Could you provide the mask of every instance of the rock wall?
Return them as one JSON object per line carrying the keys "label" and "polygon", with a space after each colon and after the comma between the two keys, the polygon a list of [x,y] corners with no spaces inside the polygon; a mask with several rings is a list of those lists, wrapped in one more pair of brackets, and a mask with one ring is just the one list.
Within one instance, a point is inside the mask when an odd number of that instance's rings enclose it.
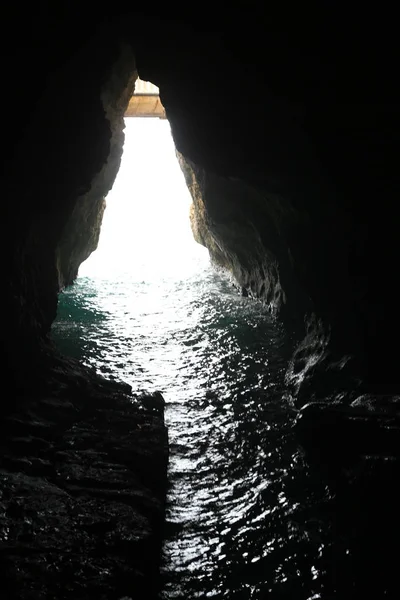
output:
{"label": "rock wall", "polygon": [[60,289],[75,278],[79,265],[97,245],[105,196],[111,187],[119,167],[123,143],[123,115],[133,90],[136,77],[135,59],[131,48],[111,25],[106,30],[100,29],[81,41],[77,52],[72,48],[67,56],[59,56],[59,64],[51,69],[47,63],[37,65],[37,77],[39,84],[31,112],[26,118],[18,139],[12,139],[13,159],[3,173],[4,192],[10,203],[2,240],[10,290],[5,299],[8,318],[2,331],[3,347],[9,358],[14,351],[16,363],[20,362],[21,347],[31,348],[45,339],[56,313],[57,295]]}
{"label": "rock wall", "polygon": [[133,396],[130,386],[101,379],[96,373],[69,359],[54,355],[41,362],[42,381],[40,387],[30,385],[16,406],[10,407],[0,420],[1,441],[0,446],[0,565],[3,576],[2,598],[9,600],[24,599],[99,598],[144,597],[154,600],[158,597],[161,536],[164,519],[168,445],[167,433],[163,419],[163,402],[159,396]]}
{"label": "rock wall", "polygon": [[77,276],[80,264],[97,248],[103,215],[106,206],[105,197],[111,188],[119,169],[124,140],[123,130],[124,126],[123,118],[130,98],[134,91],[134,86],[137,75],[133,53],[130,47],[126,42],[120,46],[120,53],[101,89],[101,101],[104,113],[106,131],[108,139],[108,153],[100,170],[95,174],[90,182],[88,191],[77,198],[67,221],[64,226],[56,252],[57,267],[60,289],[72,283]]}
{"label": "rock wall", "polygon": [[[345,390],[350,400],[350,391],[355,393],[361,383],[360,353],[358,331],[346,318],[346,314],[336,316],[338,323],[332,336],[332,315],[313,292],[316,288],[316,279],[324,281],[328,269],[331,275],[341,269],[343,288],[335,291],[327,281],[325,291],[331,295],[330,302],[349,285],[343,273],[344,261],[340,258],[341,248],[336,252],[337,265],[329,264],[329,253],[334,245],[323,220],[300,212],[289,197],[279,197],[261,185],[251,185],[243,180],[220,176],[206,171],[178,153],[179,161],[193,199],[190,216],[194,239],[208,248],[212,261],[230,272],[244,295],[263,300],[273,315],[285,322],[288,327],[301,341],[295,350],[290,368],[287,373],[287,385],[299,407],[309,400],[338,396]],[[296,244],[296,237],[301,232],[306,239]],[[338,223],[335,231],[337,236],[342,226]],[[320,227],[325,233],[325,239],[321,239]],[[335,220],[331,219],[328,226],[333,226]],[[314,257],[316,247],[320,254]],[[337,300],[336,308],[340,310]]]}
{"label": "rock wall", "polygon": [[[280,216],[286,212],[293,222],[298,217],[293,207],[271,195],[269,204],[257,189],[244,181],[211,173],[178,154],[180,164],[193,199],[191,211],[191,225],[195,239],[209,249],[212,260],[230,271],[241,288],[250,295],[264,300],[273,314],[279,316],[291,310],[294,315],[301,316],[310,303],[298,285],[297,293],[287,293],[295,287],[295,275],[293,271],[290,251],[280,231]],[[286,293],[282,286],[281,278],[287,278]],[[263,227],[257,227],[262,219]]]}
{"label": "rock wall", "polygon": [[[222,28],[204,31],[179,24],[173,30],[176,47],[170,48],[165,28],[158,30],[159,58],[154,44],[149,55],[139,44],[137,54],[141,75],[159,85],[183,169],[194,200],[192,219],[197,233],[218,263],[228,266],[241,287],[264,299],[274,313],[285,319],[304,340],[294,358],[294,371],[308,364],[303,380],[315,373],[319,395],[330,395],[335,377],[328,376],[324,385],[322,373],[336,373],[335,365],[342,364],[341,377],[353,386],[362,380],[367,389],[384,393],[398,389],[396,358],[392,351],[400,332],[393,294],[382,292],[382,281],[391,281],[397,254],[395,230],[398,216],[397,201],[399,182],[394,159],[400,126],[390,65],[397,52],[391,46],[390,36],[372,46],[364,29],[360,29],[349,10],[346,24],[326,9],[318,30],[298,29],[282,19],[279,27],[259,15],[260,20],[233,11]],[[238,33],[248,27],[252,33],[245,47],[239,43]],[[304,399],[312,389],[305,385]],[[335,32],[341,31],[339,43]]]}

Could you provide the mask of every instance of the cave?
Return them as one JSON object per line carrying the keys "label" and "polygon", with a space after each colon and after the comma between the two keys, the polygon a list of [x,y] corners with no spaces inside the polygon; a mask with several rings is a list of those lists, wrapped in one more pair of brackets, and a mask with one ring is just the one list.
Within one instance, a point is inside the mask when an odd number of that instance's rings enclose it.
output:
{"label": "cave", "polygon": [[[333,541],[323,577],[310,584],[309,565],[298,564],[291,577],[269,592],[267,570],[252,571],[251,582],[232,598],[300,597],[331,598],[398,597],[395,549],[398,541],[399,407],[398,343],[400,328],[396,287],[399,174],[398,157],[400,127],[397,82],[398,46],[393,16],[381,10],[327,4],[289,9],[289,14],[275,6],[237,3],[221,13],[206,4],[138,10],[119,1],[100,10],[96,4],[67,3],[54,8],[45,2],[23,7],[9,6],[3,10],[3,84],[2,105],[3,281],[0,528],[0,559],[4,599],[81,598],[157,598],[160,591],[160,566],[169,450],[163,399],[157,392],[139,395],[127,385],[106,380],[81,363],[58,353],[50,337],[60,291],[74,283],[80,265],[97,246],[106,196],[118,172],[123,144],[123,118],[139,77],[156,85],[170,125],[181,167],[193,199],[192,226],[196,239],[207,247],[214,262],[229,272],[248,301],[262,302],[273,318],[291,330],[296,341],[284,381],[296,414],[292,432],[308,468],[324,483],[326,494],[320,498],[317,518],[309,505],[304,507],[303,540],[328,533]],[[277,570],[284,558],[274,554]]]}

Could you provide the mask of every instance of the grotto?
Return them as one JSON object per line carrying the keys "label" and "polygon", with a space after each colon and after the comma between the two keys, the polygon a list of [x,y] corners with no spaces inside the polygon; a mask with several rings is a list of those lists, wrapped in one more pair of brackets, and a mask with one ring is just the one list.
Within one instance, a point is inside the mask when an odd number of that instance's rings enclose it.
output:
{"label": "grotto", "polygon": [[[55,348],[50,336],[60,292],[74,283],[81,263],[97,248],[105,199],[117,175],[124,141],[123,119],[138,77],[157,86],[169,121],[181,169],[193,200],[191,220],[195,240],[207,247],[212,261],[230,273],[247,303],[261,302],[272,318],[292,331],[295,342],[285,375],[285,391],[296,419],[290,431],[308,474],[325,485],[315,512],[311,501],[287,521],[304,543],[318,537],[319,574],[313,578],[308,560],[298,558],[289,578],[270,585],[270,569],[279,572],[286,559],[278,548],[262,566],[236,574],[244,583],[233,592],[227,583],[206,595],[201,590],[185,598],[366,598],[398,598],[397,561],[400,454],[400,370],[397,363],[400,325],[395,278],[398,269],[399,149],[398,44],[392,16],[383,10],[328,3],[279,9],[272,3],[238,2],[223,8],[211,3],[154,6],[140,9],[117,0],[110,5],[86,2],[19,4],[3,7],[2,175],[3,213],[1,242],[3,261],[1,360],[3,388],[1,396],[0,538],[1,598],[13,600],[158,598],[162,587],[160,571],[170,451],[162,397],[158,392],[138,393],[130,385],[107,379]],[[307,485],[307,477],[291,483]]]}

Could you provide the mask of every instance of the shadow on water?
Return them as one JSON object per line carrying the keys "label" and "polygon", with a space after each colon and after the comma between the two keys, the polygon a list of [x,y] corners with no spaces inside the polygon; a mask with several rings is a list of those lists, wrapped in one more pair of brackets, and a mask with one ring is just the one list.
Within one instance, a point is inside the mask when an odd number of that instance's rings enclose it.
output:
{"label": "shadow on water", "polygon": [[100,350],[99,345],[94,338],[88,335],[88,330],[105,326],[110,316],[109,312],[98,309],[96,301],[98,292],[96,283],[87,278],[80,278],[79,283],[75,283],[65,290],[59,296],[57,318],[53,326],[53,337],[56,341],[58,349],[63,353],[74,358],[81,360],[86,364],[96,357]]}

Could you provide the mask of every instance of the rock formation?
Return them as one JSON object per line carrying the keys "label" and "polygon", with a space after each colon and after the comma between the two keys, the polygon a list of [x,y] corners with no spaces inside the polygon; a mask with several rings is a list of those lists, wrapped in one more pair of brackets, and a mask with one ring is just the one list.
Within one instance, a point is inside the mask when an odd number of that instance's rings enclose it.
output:
{"label": "rock formation", "polygon": [[96,374],[70,359],[53,356],[46,369],[46,378],[39,389],[32,389],[18,405],[1,419],[0,500],[0,537],[3,598],[120,598],[129,591],[132,596],[146,592],[147,598],[156,598],[159,586],[158,576],[168,453],[166,432],[162,415],[146,407],[153,397],[134,397],[129,387],[99,378]]}
{"label": "rock formation", "polygon": [[[65,493],[84,495],[87,552],[97,545],[106,553],[114,535],[126,549],[132,545],[102,511],[105,496],[112,515],[119,473],[125,472],[128,449],[91,449],[111,407],[107,399],[103,413],[97,409],[96,379],[83,374],[85,393],[76,391],[73,381],[77,366],[66,361],[55,371],[48,335],[56,313],[58,291],[76,277],[78,266],[96,247],[105,197],[117,173],[123,141],[122,120],[137,75],[158,85],[171,126],[179,159],[193,197],[192,226],[196,239],[208,247],[214,260],[230,270],[244,291],[265,301],[273,313],[295,331],[298,342],[287,377],[294,404],[299,408],[311,400],[351,405],[359,398],[383,398],[398,393],[400,383],[397,354],[400,326],[396,288],[398,257],[398,153],[400,128],[397,85],[397,36],[390,32],[390,18],[380,24],[379,15],[322,4],[308,15],[303,7],[279,18],[267,7],[236,4],[219,16],[215,10],[187,6],[174,16],[171,6],[149,15],[117,2],[103,12],[95,5],[70,2],[53,11],[49,4],[7,7],[3,23],[11,33],[2,37],[3,69],[2,189],[3,211],[1,242],[3,277],[2,369],[9,391],[2,395],[2,412],[15,429],[4,438],[2,480],[7,491],[2,508],[16,523],[12,541],[3,538],[2,559],[9,570],[9,598],[26,598],[28,565],[38,565],[37,598],[56,597],[56,580],[49,579],[31,541],[36,529],[23,531],[18,520],[26,515],[26,507],[9,498],[17,493],[34,498],[44,492],[63,522],[65,511],[78,507],[74,500],[66,507]],[[164,458],[157,461],[157,474],[164,482],[166,450],[162,420],[151,412],[138,414],[120,388],[118,413],[113,418],[111,438],[142,419],[155,435],[155,446]],[[111,460],[115,479],[102,482],[104,494],[100,497],[80,475],[82,464],[91,464],[102,473]],[[115,562],[114,581],[126,571],[149,582],[152,574]],[[138,544],[147,544],[148,522],[137,503]],[[79,440],[89,428],[88,448],[81,445],[75,454],[65,450],[68,440]],[[162,506],[165,489],[155,486],[150,501]],[[97,597],[117,598],[116,592],[104,585]],[[127,514],[133,501],[127,492],[119,514]],[[86,592],[78,586],[62,597],[83,597]],[[304,421],[320,414],[319,410],[305,410]],[[22,550],[27,556],[24,564],[13,559]],[[125,475],[133,490],[135,469]],[[47,393],[48,380],[56,385],[49,400]],[[43,534],[42,552],[53,542]],[[142,457],[146,464],[154,459],[151,451]],[[130,586],[121,585],[117,593],[127,594]],[[55,423],[57,435],[49,433],[49,423]],[[78,525],[72,516],[68,528]],[[157,518],[152,526],[157,539]]]}

